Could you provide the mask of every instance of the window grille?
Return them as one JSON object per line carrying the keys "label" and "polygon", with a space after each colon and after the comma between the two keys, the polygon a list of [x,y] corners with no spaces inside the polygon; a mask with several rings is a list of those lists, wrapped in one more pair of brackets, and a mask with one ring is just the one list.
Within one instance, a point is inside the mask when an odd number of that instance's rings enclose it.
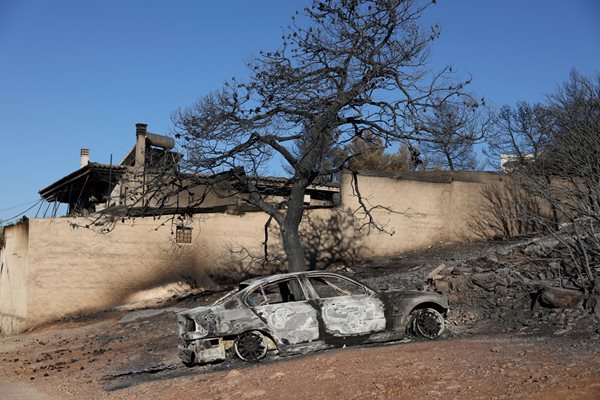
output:
{"label": "window grille", "polygon": [[176,233],[176,243],[186,244],[187,243],[192,243],[192,228],[188,227],[181,226],[177,226]]}

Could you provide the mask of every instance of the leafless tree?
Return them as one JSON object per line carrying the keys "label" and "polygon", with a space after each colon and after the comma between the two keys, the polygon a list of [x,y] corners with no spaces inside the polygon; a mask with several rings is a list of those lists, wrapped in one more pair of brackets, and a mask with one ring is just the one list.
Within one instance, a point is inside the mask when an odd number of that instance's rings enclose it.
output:
{"label": "leafless tree", "polygon": [[549,142],[554,123],[554,115],[548,107],[540,103],[536,104],[530,104],[526,102],[518,102],[515,107],[503,106],[494,120],[495,126],[488,136],[487,141],[488,146],[486,152],[492,162],[496,162],[504,154],[511,156],[509,169],[522,165],[538,156]]}
{"label": "leafless tree", "polygon": [[[257,59],[249,63],[250,76],[245,82],[232,77],[221,89],[206,96],[190,107],[179,110],[173,115],[176,137],[180,138],[185,156],[182,165],[184,172],[210,174],[231,170],[230,176],[240,190],[247,194],[246,201],[262,209],[278,223],[290,271],[306,270],[306,258],[298,228],[302,218],[305,189],[323,176],[330,176],[348,166],[348,158],[332,164],[328,155],[368,132],[389,144],[396,141],[415,139],[422,136],[416,123],[423,109],[433,107],[434,100],[441,99],[448,102],[461,102],[465,83],[451,78],[448,68],[432,74],[426,69],[430,43],[440,35],[437,26],[425,32],[417,22],[430,3],[416,0],[316,0],[293,18],[284,35],[281,49],[261,53]],[[289,179],[289,196],[280,204],[272,202],[257,188],[255,179],[274,158],[285,162],[291,172]]]}
{"label": "leafless tree", "polygon": [[[494,123],[486,139],[487,146],[484,152],[493,164],[505,157],[503,168],[504,172],[513,172],[513,182],[523,182],[523,176],[530,176],[532,164],[537,162],[549,144],[555,127],[555,116],[549,105],[540,103],[532,104],[522,101],[517,103],[515,107],[503,106],[494,118]],[[520,197],[535,198],[539,201],[536,190],[523,186],[517,192],[515,188],[505,189]],[[550,211],[547,215],[551,216],[550,222],[553,229],[558,229],[558,213],[553,202],[544,202],[544,207],[549,207]],[[548,224],[539,222],[524,225],[524,226],[542,230]],[[551,176],[542,175],[549,185]],[[523,219],[523,215],[513,215],[512,218]],[[485,201],[492,205],[487,196]],[[537,213],[530,213],[531,219]],[[502,213],[509,213],[507,209]]]}
{"label": "leafless tree", "polygon": [[482,141],[490,130],[493,124],[493,117],[490,112],[480,107],[478,103],[452,103],[441,101],[433,109],[427,110],[421,119],[422,123],[420,127],[429,140],[424,142],[421,149],[430,159],[434,166],[453,171],[458,170],[474,170],[477,166],[477,158],[474,151],[474,146]]}
{"label": "leafless tree", "polygon": [[555,235],[556,239],[562,242],[567,250],[572,263],[579,272],[581,288],[588,289],[593,286],[600,263],[600,187],[600,107],[600,74],[588,78],[573,70],[568,82],[564,83],[555,93],[550,96],[548,110],[552,113],[553,127],[547,143],[536,160],[520,171],[519,174],[526,188],[551,205],[557,219],[563,223],[562,231],[567,231],[568,235],[557,233],[556,220],[542,220]]}

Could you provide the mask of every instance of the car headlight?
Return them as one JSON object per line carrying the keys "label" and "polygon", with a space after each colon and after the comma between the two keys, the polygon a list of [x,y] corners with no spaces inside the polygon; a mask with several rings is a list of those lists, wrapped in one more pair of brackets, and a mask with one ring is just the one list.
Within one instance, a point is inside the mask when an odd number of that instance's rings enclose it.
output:
{"label": "car headlight", "polygon": [[190,319],[185,319],[184,325],[185,331],[186,332],[194,332],[196,329],[196,324],[194,320]]}
{"label": "car headlight", "polygon": [[221,333],[227,333],[231,331],[232,330],[232,326],[231,323],[227,322],[223,322],[218,325],[218,331]]}
{"label": "car headlight", "polygon": [[207,335],[208,333],[208,332],[203,326],[199,324],[194,324],[196,325],[195,330],[196,335],[199,337],[203,337]]}

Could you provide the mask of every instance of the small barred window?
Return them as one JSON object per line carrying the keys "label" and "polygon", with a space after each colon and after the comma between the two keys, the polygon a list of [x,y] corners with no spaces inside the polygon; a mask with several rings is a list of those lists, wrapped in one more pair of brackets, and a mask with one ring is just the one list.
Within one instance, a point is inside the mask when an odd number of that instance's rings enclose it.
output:
{"label": "small barred window", "polygon": [[188,243],[192,243],[192,228],[188,227],[181,226],[177,226],[176,233],[176,243],[184,244]]}

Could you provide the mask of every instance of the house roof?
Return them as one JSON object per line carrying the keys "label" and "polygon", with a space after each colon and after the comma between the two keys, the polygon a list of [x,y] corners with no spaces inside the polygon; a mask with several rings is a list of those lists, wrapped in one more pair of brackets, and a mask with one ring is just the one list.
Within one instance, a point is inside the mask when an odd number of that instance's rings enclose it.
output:
{"label": "house roof", "polygon": [[[288,186],[290,183],[290,179],[281,177],[258,177],[257,181],[263,184],[269,184],[273,186],[277,185],[278,186]],[[307,189],[318,190],[331,191],[335,191],[335,192],[339,191],[339,184],[333,183],[318,183],[309,185]]]}
{"label": "house roof", "polygon": [[99,187],[106,187],[110,186],[112,182],[116,182],[121,175],[127,170],[127,166],[103,164],[94,162],[90,163],[56,181],[45,188],[39,190],[39,194],[48,201],[56,201],[64,203],[71,203],[75,201],[86,188]]}

